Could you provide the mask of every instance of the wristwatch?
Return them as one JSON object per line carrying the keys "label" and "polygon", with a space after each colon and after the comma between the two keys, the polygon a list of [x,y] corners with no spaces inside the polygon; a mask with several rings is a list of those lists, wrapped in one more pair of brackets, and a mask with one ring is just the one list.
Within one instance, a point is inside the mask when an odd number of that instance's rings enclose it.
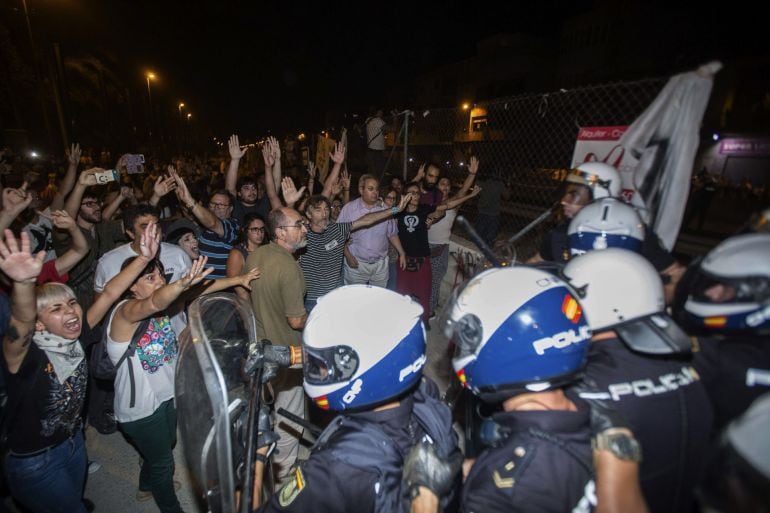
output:
{"label": "wristwatch", "polygon": [[639,463],[642,458],[641,446],[629,429],[621,428],[610,428],[596,435],[592,439],[592,448],[595,450],[607,450],[620,459]]}

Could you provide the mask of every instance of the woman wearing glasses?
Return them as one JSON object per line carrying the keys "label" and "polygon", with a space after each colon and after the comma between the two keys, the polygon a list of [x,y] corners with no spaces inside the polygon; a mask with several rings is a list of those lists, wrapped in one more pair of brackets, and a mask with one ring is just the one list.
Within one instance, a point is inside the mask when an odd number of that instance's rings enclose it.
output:
{"label": "woman wearing glasses", "polygon": [[[253,213],[248,213],[244,217],[240,235],[240,242],[235,245],[230,251],[227,261],[226,268],[226,277],[233,277],[243,274],[246,258],[260,246],[267,244],[269,240],[266,233],[266,226],[264,220],[259,214]],[[248,291],[238,286],[235,290],[237,294],[247,301],[250,297]]]}

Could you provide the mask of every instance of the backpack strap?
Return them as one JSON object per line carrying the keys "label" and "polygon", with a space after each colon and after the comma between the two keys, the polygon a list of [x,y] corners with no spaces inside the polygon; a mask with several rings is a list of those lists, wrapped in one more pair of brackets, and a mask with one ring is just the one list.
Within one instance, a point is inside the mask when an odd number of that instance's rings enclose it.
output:
{"label": "backpack strap", "polygon": [[[126,350],[121,356],[114,366],[115,372],[128,357],[133,356],[139,341],[146,332],[150,324],[151,318],[147,318],[142,320],[135,331],[129,344]],[[130,364],[128,368],[130,384],[130,406],[132,409],[135,405],[136,394],[135,391],[135,378],[133,368]],[[103,343],[106,344],[109,333],[109,324],[104,331],[103,336]]]}

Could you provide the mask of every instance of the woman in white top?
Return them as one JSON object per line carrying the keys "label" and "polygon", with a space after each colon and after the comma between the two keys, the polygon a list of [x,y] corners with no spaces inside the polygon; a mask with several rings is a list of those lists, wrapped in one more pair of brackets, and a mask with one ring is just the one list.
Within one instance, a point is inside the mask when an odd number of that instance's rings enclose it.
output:
{"label": "woman in white top", "polygon": [[[181,295],[202,281],[213,269],[204,269],[207,259],[203,257],[195,261],[189,271],[180,279],[167,285],[159,262],[153,259],[128,290],[129,298],[116,306],[107,324],[107,350],[113,364],[117,364],[135,335],[139,338],[134,352],[118,367],[115,380],[115,415],[123,432],[134,441],[143,458],[137,499],[143,500],[152,496],[162,513],[178,513],[182,511],[175,493],[173,480],[174,462],[172,451],[176,435],[176,411],[173,403],[174,391],[174,375],[177,353],[177,339],[166,311]],[[251,281],[259,277],[259,271],[240,276],[207,282],[205,291],[196,290],[194,294],[210,293],[237,285],[248,288]],[[123,266],[129,265],[132,259],[128,259]]]}
{"label": "woman in white top", "polygon": [[[441,282],[448,269],[449,255],[449,246],[452,228],[460,207],[445,210],[444,216],[437,220],[433,220],[428,231],[428,240],[430,247],[430,256],[432,276],[431,317],[435,311],[438,303]],[[464,197],[472,185],[479,167],[479,161],[474,155],[470,160],[467,176],[461,188],[453,198]],[[449,177],[443,177],[438,182],[437,187],[445,199],[450,197],[451,183]]]}

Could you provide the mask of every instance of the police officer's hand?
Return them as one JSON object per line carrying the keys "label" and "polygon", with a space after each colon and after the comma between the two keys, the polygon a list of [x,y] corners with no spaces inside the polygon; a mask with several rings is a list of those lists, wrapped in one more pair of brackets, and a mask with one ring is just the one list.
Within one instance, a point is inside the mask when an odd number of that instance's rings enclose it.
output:
{"label": "police officer's hand", "polygon": [[599,387],[593,382],[584,378],[570,389],[577,394],[582,400],[590,406],[590,422],[592,435],[595,436],[613,428],[621,428],[630,429],[628,423],[622,415],[612,406],[611,402],[596,398],[595,392]]}
{"label": "police officer's hand", "polygon": [[405,461],[403,473],[403,478],[414,498],[420,486],[428,489],[440,498],[452,490],[461,469],[463,458],[460,451],[456,450],[446,458],[442,458],[437,454],[435,445],[426,442],[422,442],[415,445],[410,451]]}
{"label": "police officer's hand", "polygon": [[268,406],[263,404],[260,408],[257,421],[257,429],[258,433],[257,442],[257,449],[268,447],[267,457],[269,457],[277,441],[281,437],[272,431],[270,410]]}

